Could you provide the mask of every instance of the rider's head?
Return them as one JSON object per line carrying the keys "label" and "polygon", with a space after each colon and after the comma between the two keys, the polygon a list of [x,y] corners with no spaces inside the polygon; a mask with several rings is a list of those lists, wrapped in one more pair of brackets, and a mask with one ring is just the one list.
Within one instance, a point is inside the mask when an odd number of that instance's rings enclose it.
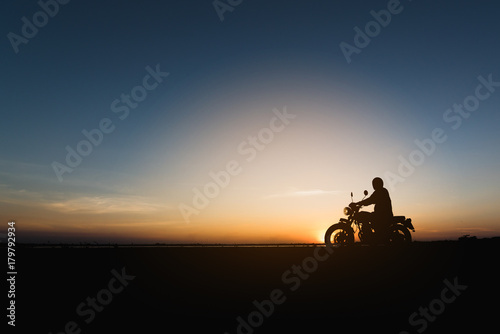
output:
{"label": "rider's head", "polygon": [[376,190],[383,188],[383,180],[379,177],[377,177],[372,180],[372,185],[375,191]]}

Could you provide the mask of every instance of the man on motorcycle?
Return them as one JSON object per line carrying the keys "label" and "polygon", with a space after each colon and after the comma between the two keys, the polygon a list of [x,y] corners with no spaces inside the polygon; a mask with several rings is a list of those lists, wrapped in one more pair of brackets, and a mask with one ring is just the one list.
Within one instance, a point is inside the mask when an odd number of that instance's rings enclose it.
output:
{"label": "man on motorcycle", "polygon": [[361,201],[355,204],[366,206],[366,205],[375,204],[374,211],[370,216],[370,221],[377,233],[378,232],[383,232],[390,224],[393,216],[391,199],[389,193],[387,189],[383,187],[383,181],[380,177],[376,177],[372,180],[372,184],[374,191],[370,197]]}

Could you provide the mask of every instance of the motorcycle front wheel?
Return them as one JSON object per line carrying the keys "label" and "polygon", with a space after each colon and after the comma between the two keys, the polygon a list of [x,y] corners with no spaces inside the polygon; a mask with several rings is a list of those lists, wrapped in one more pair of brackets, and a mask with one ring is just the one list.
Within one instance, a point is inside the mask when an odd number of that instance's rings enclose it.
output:
{"label": "motorcycle front wheel", "polygon": [[405,227],[401,226],[395,226],[389,233],[389,243],[394,244],[410,243],[412,240],[411,234],[409,230]]}
{"label": "motorcycle front wheel", "polygon": [[338,223],[333,225],[329,227],[325,234],[325,245],[330,246],[335,245],[339,245],[354,244],[354,234],[351,228],[345,224]]}

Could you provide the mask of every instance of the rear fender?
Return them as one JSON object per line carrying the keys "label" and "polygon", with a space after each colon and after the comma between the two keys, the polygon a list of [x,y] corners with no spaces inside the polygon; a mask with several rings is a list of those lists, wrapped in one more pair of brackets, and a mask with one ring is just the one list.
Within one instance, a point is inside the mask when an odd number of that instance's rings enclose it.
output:
{"label": "rear fender", "polygon": [[407,228],[413,230],[411,231],[415,232],[415,229],[411,221],[411,218],[407,218],[402,224]]}

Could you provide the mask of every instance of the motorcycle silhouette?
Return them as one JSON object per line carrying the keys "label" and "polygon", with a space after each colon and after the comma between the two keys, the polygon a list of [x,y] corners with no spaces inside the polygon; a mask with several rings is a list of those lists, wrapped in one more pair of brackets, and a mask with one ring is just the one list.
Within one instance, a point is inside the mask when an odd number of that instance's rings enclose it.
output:
{"label": "motorcycle silhouette", "polygon": [[[376,232],[370,220],[371,213],[363,211],[359,211],[362,206],[353,202],[353,195],[351,191],[351,202],[348,206],[344,208],[344,213],[348,218],[340,218],[339,222],[329,227],[326,232],[324,238],[326,246],[339,245],[343,245],[354,244],[354,236],[356,231],[358,231],[358,236],[361,243],[368,244],[381,244],[404,243],[408,243],[412,241],[410,230],[415,231],[411,219],[404,216],[393,216],[386,230],[382,232]],[[364,196],[369,195],[365,189]]]}

